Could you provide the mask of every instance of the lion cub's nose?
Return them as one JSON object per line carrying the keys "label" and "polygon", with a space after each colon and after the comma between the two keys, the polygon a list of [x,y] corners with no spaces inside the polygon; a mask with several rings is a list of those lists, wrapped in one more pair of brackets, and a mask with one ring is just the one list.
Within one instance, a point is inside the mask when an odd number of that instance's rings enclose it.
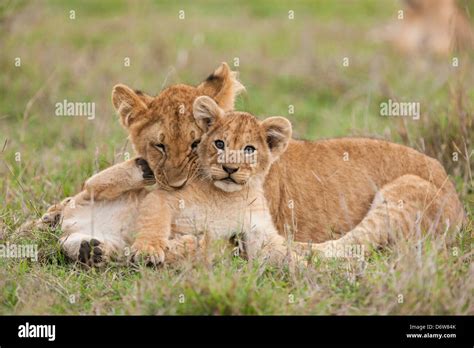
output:
{"label": "lion cub's nose", "polygon": [[240,169],[238,168],[232,168],[224,166],[223,165],[223,169],[226,173],[231,174],[236,172]]}

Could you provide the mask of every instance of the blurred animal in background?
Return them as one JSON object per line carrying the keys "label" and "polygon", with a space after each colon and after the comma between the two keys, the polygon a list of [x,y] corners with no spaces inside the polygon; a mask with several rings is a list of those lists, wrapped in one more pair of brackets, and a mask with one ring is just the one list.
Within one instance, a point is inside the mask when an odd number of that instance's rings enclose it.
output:
{"label": "blurred animal in background", "polygon": [[391,23],[383,29],[374,31],[374,38],[378,40],[389,42],[398,50],[405,54],[430,53],[442,56],[446,56],[451,53],[474,48],[474,33],[470,19],[470,8],[474,8],[474,1],[460,0],[403,0],[405,7],[398,12],[397,20]]}

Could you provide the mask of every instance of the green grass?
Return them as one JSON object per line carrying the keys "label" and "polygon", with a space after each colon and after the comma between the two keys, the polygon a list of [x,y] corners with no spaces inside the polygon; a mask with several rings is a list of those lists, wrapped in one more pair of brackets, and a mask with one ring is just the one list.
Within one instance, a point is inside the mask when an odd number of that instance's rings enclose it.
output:
{"label": "green grass", "polygon": [[[472,158],[452,162],[453,143],[470,154],[474,139],[474,73],[471,56],[462,56],[459,69],[451,68],[450,57],[402,57],[387,46],[370,40],[368,33],[394,17],[399,6],[397,1],[320,1],[205,1],[181,4],[174,1],[70,1],[8,1],[0,7],[0,150],[0,243],[37,243],[40,253],[39,262],[0,258],[0,314],[474,314],[474,277],[472,259],[472,223],[460,234],[447,238],[428,236],[419,250],[405,242],[385,251],[373,253],[364,264],[320,260],[308,269],[277,269],[222,254],[212,263],[186,264],[157,270],[140,267],[135,269],[114,265],[104,270],[86,270],[65,260],[56,241],[61,231],[20,235],[15,231],[27,219],[40,216],[49,205],[77,192],[92,173],[123,160],[126,152],[133,153],[117,120],[110,101],[111,86],[120,82],[153,94],[158,92],[164,83],[199,83],[222,61],[232,62],[238,56],[240,77],[248,92],[237,101],[238,108],[260,116],[281,115],[291,119],[297,136],[312,139],[349,135],[376,136],[408,144],[441,160],[455,181],[468,212],[474,212],[474,197],[470,173]],[[379,117],[379,104],[389,98],[421,102],[421,121],[406,120],[406,134],[401,120]],[[54,117],[54,104],[63,100],[96,102],[96,119]],[[124,57],[131,57],[131,67],[123,67]],[[342,67],[343,57],[350,57],[350,67]],[[178,20],[178,12],[185,9],[186,20]],[[69,10],[76,10],[76,20],[69,20]],[[288,10],[295,10],[295,20],[288,20]],[[22,59],[21,67],[13,66],[16,56]],[[294,115],[287,112],[290,104],[296,109]]]}
{"label": "green grass", "polygon": [[[461,241],[457,241],[448,250],[439,240],[428,238],[424,242],[423,251],[419,254],[413,245],[403,244],[391,250],[371,255],[363,265],[357,262],[343,262],[339,260],[319,260],[313,267],[293,270],[276,268],[243,260],[227,254],[220,254],[213,263],[197,262],[162,268],[157,270],[144,267],[130,268],[113,265],[105,270],[86,269],[69,264],[60,254],[51,235],[40,244],[43,250],[40,262],[16,261],[0,261],[1,313],[29,314],[34,313],[74,314],[227,314],[247,315],[252,314],[436,314],[467,314],[472,312],[472,276],[467,258],[461,260],[460,255],[465,255],[469,249],[469,239],[463,248]],[[456,246],[458,254],[453,255]]]}

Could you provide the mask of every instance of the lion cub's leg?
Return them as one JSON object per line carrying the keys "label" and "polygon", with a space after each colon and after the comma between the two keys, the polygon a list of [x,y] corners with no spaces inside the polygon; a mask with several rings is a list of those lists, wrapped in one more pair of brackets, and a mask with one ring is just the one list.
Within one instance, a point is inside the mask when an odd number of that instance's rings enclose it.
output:
{"label": "lion cub's leg", "polygon": [[169,240],[167,248],[165,254],[166,260],[166,264],[172,264],[183,260],[189,257],[192,257],[196,255],[198,251],[204,249],[204,239],[199,240],[195,235],[185,234],[187,235],[176,235]]}
{"label": "lion cub's leg", "polygon": [[131,243],[138,213],[138,204],[146,192],[133,191],[123,195],[116,199],[104,201],[92,201],[86,198],[88,193],[83,191],[68,201],[62,212],[61,228],[63,233],[59,240],[62,251],[71,259],[91,266],[100,267],[112,259],[118,261],[125,260],[128,248]]}
{"label": "lion cub's leg", "polygon": [[147,263],[156,265],[164,262],[165,258],[165,251],[168,247],[169,239],[171,233],[172,215],[172,211],[164,196],[165,192],[157,191],[152,191],[144,198],[140,204],[139,211],[140,212],[137,220],[137,234],[134,242],[132,246],[132,250],[133,260],[137,261],[144,258]]}
{"label": "lion cub's leg", "polygon": [[33,228],[43,230],[56,227],[62,220],[62,216],[64,208],[72,200],[90,200],[92,193],[94,200],[112,200],[127,192],[145,187],[145,186],[155,184],[154,175],[145,160],[141,158],[136,158],[115,165],[104,170],[94,175],[85,182],[83,191],[74,197],[68,197],[61,202],[50,206],[40,219],[27,221],[20,227],[20,231],[29,231]]}
{"label": "lion cub's leg", "polygon": [[247,228],[244,231],[244,248],[247,255],[250,259],[258,257],[262,257],[266,259],[272,264],[278,264],[286,260],[295,261],[303,265],[307,265],[303,255],[301,255],[288,247],[287,241],[283,236],[279,235],[277,230],[274,225],[270,213],[266,208],[260,209],[256,208],[252,209],[250,217],[246,223]]}
{"label": "lion cub's leg", "polygon": [[152,171],[145,160],[141,158],[136,158],[115,165],[104,170],[96,174],[87,180],[84,185],[84,189],[96,200],[111,200],[116,198],[128,191],[140,189],[148,185],[151,185],[155,183],[154,175]]}
{"label": "lion cub's leg", "polygon": [[430,182],[415,175],[405,175],[382,187],[376,195],[371,207],[366,216],[355,228],[336,240],[313,245],[313,249],[324,252],[327,256],[342,255],[355,247],[362,246],[367,251],[371,248],[379,248],[391,244],[401,238],[408,238],[422,233],[441,232],[451,227],[459,228],[464,218],[464,211],[455,191],[450,182],[446,180],[445,187],[439,188]]}

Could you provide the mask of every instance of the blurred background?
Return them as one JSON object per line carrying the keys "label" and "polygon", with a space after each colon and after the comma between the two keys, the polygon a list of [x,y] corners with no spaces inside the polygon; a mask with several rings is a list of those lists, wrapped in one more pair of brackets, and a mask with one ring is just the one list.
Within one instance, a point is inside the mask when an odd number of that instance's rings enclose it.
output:
{"label": "blurred background", "polygon": [[[0,146],[2,150],[0,193],[3,220],[15,227],[26,215],[37,214],[51,203],[78,191],[84,180],[97,171],[133,155],[110,101],[111,87],[120,82],[153,95],[173,83],[199,84],[224,60],[238,72],[248,92],[238,99],[237,108],[262,116],[281,115],[291,119],[297,137],[312,139],[345,136],[372,136],[407,144],[440,160],[454,177],[466,203],[470,205],[472,146],[474,135],[474,73],[472,57],[471,2],[443,0],[422,1],[371,0],[263,1],[78,1],[5,1],[0,6]],[[420,103],[420,119],[380,116],[380,105],[388,100]],[[85,117],[59,117],[55,115],[55,104],[64,100],[75,102],[95,102],[95,119],[89,120]]]}

